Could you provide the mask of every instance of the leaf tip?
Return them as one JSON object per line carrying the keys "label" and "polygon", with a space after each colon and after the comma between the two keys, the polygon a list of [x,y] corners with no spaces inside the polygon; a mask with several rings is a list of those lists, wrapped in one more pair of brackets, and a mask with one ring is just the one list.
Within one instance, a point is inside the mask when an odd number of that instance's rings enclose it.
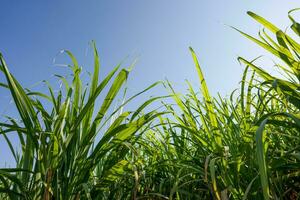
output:
{"label": "leaf tip", "polygon": [[192,47],[190,46],[189,45],[189,49],[193,54],[194,52],[194,51]]}
{"label": "leaf tip", "polygon": [[251,11],[247,11],[247,14],[250,16],[254,16],[255,14],[255,13]]}

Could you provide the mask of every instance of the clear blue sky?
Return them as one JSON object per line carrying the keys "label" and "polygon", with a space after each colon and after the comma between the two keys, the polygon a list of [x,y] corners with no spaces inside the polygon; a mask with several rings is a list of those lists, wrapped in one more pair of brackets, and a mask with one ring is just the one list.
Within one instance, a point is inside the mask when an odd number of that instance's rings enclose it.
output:
{"label": "clear blue sky", "polygon": [[[188,47],[192,46],[198,55],[209,87],[213,94],[219,92],[224,95],[237,88],[243,68],[236,60],[237,56],[243,56],[250,59],[265,53],[236,32],[224,25],[226,24],[234,26],[252,34],[256,34],[260,26],[246,15],[246,11],[250,10],[262,15],[281,27],[285,28],[290,25],[287,15],[287,11],[300,5],[295,0],[200,0],[117,0],[95,0],[81,1],[77,0],[23,1],[1,0],[0,9],[0,50],[3,54],[11,71],[24,86],[35,89],[32,85],[44,79],[50,80],[53,73],[60,73],[65,71],[53,65],[53,60],[56,56],[58,61],[65,61],[61,55],[57,57],[58,52],[62,49],[69,49],[74,53],[85,70],[92,71],[92,63],[91,50],[88,43],[92,40],[96,41],[101,58],[101,73],[106,73],[127,56],[127,64],[139,57],[138,63],[131,74],[128,84],[131,91],[139,91],[155,81],[167,78],[179,89],[185,88],[184,80],[189,79],[196,87],[198,82]],[[7,92],[0,88],[0,115],[12,113],[9,102],[10,98]],[[9,160],[2,136],[0,138],[0,165]],[[0,75],[0,81],[4,82],[4,77]]]}

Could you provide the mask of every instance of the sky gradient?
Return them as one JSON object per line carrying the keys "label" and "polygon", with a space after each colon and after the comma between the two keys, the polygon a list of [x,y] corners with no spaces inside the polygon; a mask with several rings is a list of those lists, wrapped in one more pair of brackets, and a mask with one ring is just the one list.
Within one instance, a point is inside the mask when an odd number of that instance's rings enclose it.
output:
{"label": "sky gradient", "polygon": [[[240,56],[250,59],[267,54],[228,26],[234,26],[248,33],[256,35],[261,26],[247,16],[246,11],[251,10],[277,24],[280,28],[285,29],[290,23],[287,17],[287,12],[292,8],[300,7],[300,3],[290,0],[244,0],[212,0],[208,1],[200,0],[149,0],[112,0],[108,1],[100,0],[78,1],[80,0],[23,1],[1,0],[0,22],[1,31],[0,44],[0,51],[6,60],[10,70],[24,87],[35,89],[41,80],[52,80],[55,73],[65,74],[67,71],[54,65],[53,59],[56,59],[56,63],[68,63],[64,56],[59,54],[60,50],[67,49],[72,51],[86,71],[92,71],[92,52],[88,42],[95,39],[101,59],[101,77],[109,72],[116,64],[125,59],[125,67],[138,58],[136,66],[130,75],[128,83],[129,90],[133,93],[141,90],[155,81],[169,79],[178,89],[183,91],[186,86],[184,80],[187,79],[197,88],[198,82],[196,73],[188,47],[192,46],[197,54],[201,64],[209,88],[213,94],[219,92],[223,95],[229,94],[233,89],[237,88],[243,69],[235,59]],[[13,113],[10,94],[0,87],[0,118],[2,120],[4,115]],[[0,137],[0,165],[10,161],[3,137]],[[166,91],[154,90],[152,94],[166,94]],[[0,82],[4,82],[4,76],[0,75]]]}

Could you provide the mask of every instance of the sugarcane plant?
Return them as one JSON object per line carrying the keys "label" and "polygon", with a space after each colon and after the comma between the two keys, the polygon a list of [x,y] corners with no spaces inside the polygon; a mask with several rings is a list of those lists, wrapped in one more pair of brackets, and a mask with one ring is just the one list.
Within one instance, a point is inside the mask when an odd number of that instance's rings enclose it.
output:
{"label": "sugarcane plant", "polygon": [[[245,67],[239,89],[233,91],[228,98],[219,97],[211,97],[195,52],[190,48],[191,54],[195,64],[200,83],[200,88],[196,91],[188,81],[188,94],[179,94],[168,81],[166,85],[172,96],[174,101],[164,103],[165,107],[171,114],[160,118],[160,125],[145,133],[142,138],[137,144],[141,150],[140,156],[144,159],[144,168],[140,181],[142,189],[140,195],[165,199],[298,199],[300,187],[299,173],[300,121],[299,109],[300,105],[299,64],[300,45],[294,39],[263,18],[249,11],[249,15],[266,27],[259,34],[261,41],[237,29],[243,35],[275,55],[280,60],[275,64],[281,71],[283,77],[277,77],[260,68],[255,64],[260,57],[249,61],[241,57],[237,58]],[[299,25],[291,15],[292,11],[288,13],[292,23],[291,29],[299,36]],[[277,42],[269,35],[265,29],[269,29],[275,36]]]}
{"label": "sugarcane plant", "polygon": [[[0,68],[4,75],[7,83],[1,83],[2,86],[10,91],[21,120],[8,117],[6,122],[0,122],[0,132],[6,140],[17,164],[14,168],[6,168],[0,169],[0,199],[102,199],[109,196],[113,192],[108,190],[108,183],[117,182],[119,176],[128,173],[129,178],[134,178],[133,166],[125,157],[131,150],[130,146],[134,144],[136,136],[143,132],[151,121],[162,113],[155,110],[144,112],[145,107],[150,103],[143,104],[133,112],[123,110],[126,103],[158,84],[158,82],[150,86],[143,91],[126,100],[115,109],[110,108],[114,99],[119,98],[119,94],[127,79],[130,69],[120,69],[120,63],[100,82],[99,75],[100,67],[99,56],[95,45],[93,42],[94,60],[94,71],[87,87],[82,82],[80,75],[82,70],[73,54],[69,51],[63,51],[71,58],[72,64],[68,66],[72,71],[72,80],[68,81],[65,77],[59,76],[65,88],[57,92],[48,84],[49,94],[32,91],[23,88],[10,72],[1,54],[1,64]],[[16,151],[8,137],[9,134],[17,134],[21,145],[21,152]],[[106,95],[102,99],[98,97],[106,90]],[[50,110],[45,108],[51,104]],[[130,190],[126,193],[131,196]],[[41,102],[46,100],[46,104]]]}
{"label": "sugarcane plant", "polygon": [[[290,27],[297,39],[295,39],[262,17],[252,12],[247,13],[258,22],[263,25],[264,30],[260,32],[260,39],[257,39],[241,31],[238,31],[243,35],[257,44],[279,59],[279,61],[276,65],[284,76],[282,77],[275,77],[252,63],[243,58],[238,58],[241,62],[251,67],[262,79],[262,85],[266,85],[268,89],[267,93],[272,93],[272,95],[265,104],[265,107],[272,108],[280,106],[282,109],[270,111],[265,115],[261,116],[258,123],[259,127],[256,132],[256,153],[259,169],[259,173],[264,199],[277,198],[286,198],[287,194],[292,198],[299,198],[299,175],[300,171],[299,158],[300,152],[299,146],[300,142],[299,138],[300,128],[300,45],[297,41],[300,35],[300,24],[293,18],[291,14],[298,9],[293,9],[287,14],[292,23]],[[276,127],[277,131],[268,130],[267,126]],[[273,37],[264,29],[267,29],[275,37]]]}
{"label": "sugarcane plant", "polygon": [[[257,62],[261,57],[250,60],[241,57],[237,59],[245,69],[239,87],[225,98],[220,95],[214,97],[210,93],[196,54],[191,47],[190,51],[199,79],[198,90],[187,81],[188,91],[184,94],[177,92],[168,80],[163,84],[168,94],[162,97],[151,97],[133,111],[124,111],[124,106],[138,96],[161,83],[155,83],[139,93],[124,101],[114,109],[110,107],[119,95],[131,69],[120,69],[120,64],[99,83],[99,73],[100,66],[98,53],[94,44],[94,69],[90,84],[85,87],[80,76],[81,68],[73,55],[68,51],[64,51],[71,59],[72,81],[62,76],[57,76],[65,87],[57,92],[48,84],[49,94],[24,89],[10,72],[2,57],[0,69],[8,82],[0,83],[0,87],[10,90],[21,120],[7,117],[7,122],[0,122],[0,133],[7,142],[16,161],[16,168],[0,168],[0,199],[7,199],[184,199],[296,199],[300,197],[300,84],[300,45],[297,41],[300,35],[300,25],[292,15],[296,9],[289,12],[294,36],[290,36],[265,19],[251,12],[247,13],[265,27],[259,34],[259,40],[235,28],[241,34],[269,52],[277,58],[276,65],[283,76],[274,76],[258,66]],[[22,151],[15,151],[8,134],[18,135]],[[158,109],[151,107],[155,101],[162,101]],[[98,96],[107,90],[103,99]]]}

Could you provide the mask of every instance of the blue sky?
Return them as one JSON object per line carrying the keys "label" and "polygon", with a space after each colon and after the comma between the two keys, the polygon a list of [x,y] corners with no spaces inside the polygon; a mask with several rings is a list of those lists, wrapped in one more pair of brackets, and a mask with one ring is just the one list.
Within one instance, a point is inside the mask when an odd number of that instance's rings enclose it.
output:
{"label": "blue sky", "polygon": [[[66,62],[63,55],[58,54],[60,50],[65,49],[71,50],[78,59],[80,64],[88,71],[92,71],[92,53],[88,43],[95,39],[101,58],[101,74],[105,74],[126,57],[126,65],[138,58],[136,66],[130,76],[128,83],[129,91],[134,92],[139,91],[155,81],[167,78],[178,88],[183,91],[185,87],[185,79],[190,80],[196,88],[198,81],[188,48],[192,46],[198,55],[209,87],[213,94],[219,92],[223,95],[229,94],[233,89],[237,88],[243,69],[236,60],[237,56],[243,56],[249,59],[267,54],[224,24],[235,26],[251,34],[256,34],[260,27],[257,23],[247,16],[246,11],[251,10],[269,19],[283,29],[290,25],[287,14],[290,9],[300,7],[300,3],[292,0],[211,0],[207,1],[201,0],[121,0],[97,0],[81,1],[77,0],[25,1],[2,0],[0,16],[0,50],[4,56],[11,71],[23,86],[34,89],[39,81],[53,79],[52,75],[56,73],[63,74],[66,70],[54,66],[52,59],[56,58],[57,62]],[[12,113],[9,93],[0,87],[0,112],[1,116]],[[0,164],[9,160],[2,136],[0,139]],[[160,94],[165,92],[160,90],[153,90],[151,94]],[[4,77],[0,75],[0,82],[4,82]]]}

